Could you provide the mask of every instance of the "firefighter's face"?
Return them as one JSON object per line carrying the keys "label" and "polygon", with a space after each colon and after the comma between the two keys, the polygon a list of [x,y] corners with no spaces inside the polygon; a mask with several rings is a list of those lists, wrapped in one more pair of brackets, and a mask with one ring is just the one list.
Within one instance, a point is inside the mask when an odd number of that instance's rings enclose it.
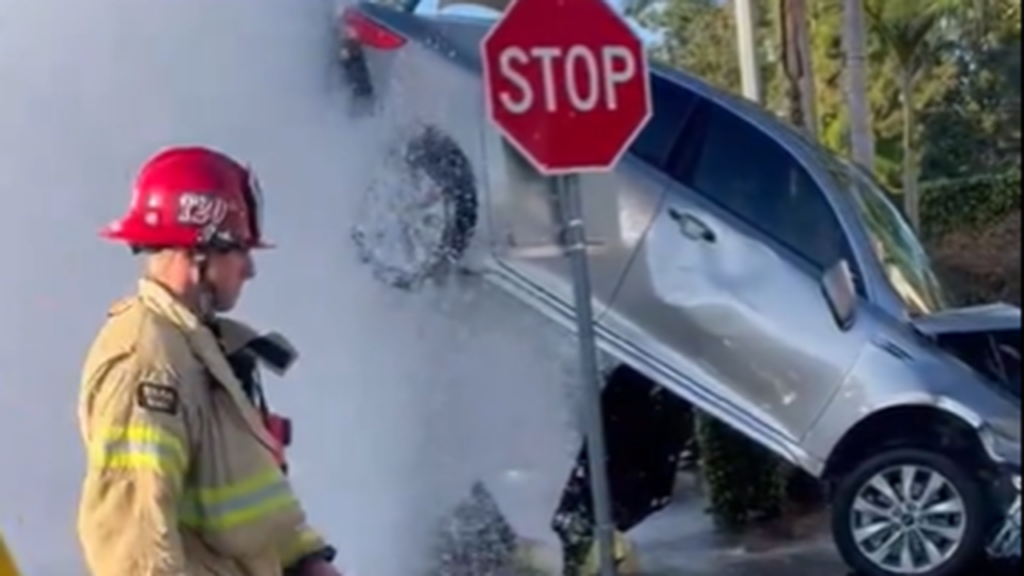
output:
{"label": "firefighter's face", "polygon": [[206,280],[212,289],[214,298],[214,307],[217,312],[226,312],[234,308],[241,294],[244,284],[255,275],[254,264],[249,250],[232,250],[211,254],[209,259],[206,274]]}

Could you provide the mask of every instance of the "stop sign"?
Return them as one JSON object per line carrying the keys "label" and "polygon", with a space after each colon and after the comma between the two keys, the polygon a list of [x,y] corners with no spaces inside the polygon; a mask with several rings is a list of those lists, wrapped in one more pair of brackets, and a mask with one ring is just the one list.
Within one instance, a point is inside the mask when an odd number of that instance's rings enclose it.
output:
{"label": "stop sign", "polygon": [[604,0],[514,0],[503,17],[483,40],[481,49],[488,115],[500,131],[543,175],[611,170],[650,116],[649,84],[645,54],[642,44],[625,21]]}

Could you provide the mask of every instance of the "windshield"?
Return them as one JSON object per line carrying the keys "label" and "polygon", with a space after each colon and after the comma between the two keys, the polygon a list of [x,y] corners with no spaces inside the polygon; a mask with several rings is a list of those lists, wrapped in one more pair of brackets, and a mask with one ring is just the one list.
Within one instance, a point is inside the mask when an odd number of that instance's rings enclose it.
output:
{"label": "windshield", "polygon": [[943,309],[948,305],[946,294],[935,272],[930,259],[917,236],[903,217],[887,198],[880,184],[865,170],[843,162],[847,169],[843,171],[856,205],[867,227],[875,254],[882,266],[892,287],[901,296],[912,315],[923,315]]}

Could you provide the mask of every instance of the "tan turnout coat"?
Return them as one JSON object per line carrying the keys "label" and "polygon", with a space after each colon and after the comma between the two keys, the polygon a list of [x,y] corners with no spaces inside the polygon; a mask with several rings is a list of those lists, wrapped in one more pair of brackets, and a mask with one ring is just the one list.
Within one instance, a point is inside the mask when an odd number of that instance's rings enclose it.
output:
{"label": "tan turnout coat", "polygon": [[194,314],[155,282],[142,280],[138,294],[115,305],[88,354],[83,373],[79,410],[81,429],[89,460],[80,501],[77,532],[92,576],[281,576],[284,566],[325,546],[321,538],[306,525],[305,515],[285,476],[275,463],[267,446],[273,446],[258,412],[245,395],[213,333]]}

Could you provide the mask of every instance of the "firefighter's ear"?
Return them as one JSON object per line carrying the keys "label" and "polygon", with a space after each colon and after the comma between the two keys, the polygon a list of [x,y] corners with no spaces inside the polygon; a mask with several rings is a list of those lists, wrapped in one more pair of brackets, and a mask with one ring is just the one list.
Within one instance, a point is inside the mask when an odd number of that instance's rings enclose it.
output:
{"label": "firefighter's ear", "polygon": [[282,375],[287,372],[298,358],[298,352],[288,339],[276,332],[270,332],[251,340],[246,347],[260,362],[277,375]]}

